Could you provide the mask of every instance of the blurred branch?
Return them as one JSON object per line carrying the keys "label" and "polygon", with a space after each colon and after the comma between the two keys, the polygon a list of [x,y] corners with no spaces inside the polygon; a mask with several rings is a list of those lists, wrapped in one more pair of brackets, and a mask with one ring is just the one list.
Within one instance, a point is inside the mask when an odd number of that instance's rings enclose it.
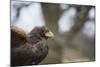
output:
{"label": "blurred branch", "polygon": [[73,46],[71,44],[73,39],[77,34],[83,27],[88,18],[89,9],[90,11],[91,7],[90,6],[86,7],[88,6],[78,6],[76,7],[77,13],[75,19],[75,24],[74,24],[69,32],[69,34],[67,36],[67,41],[68,45]]}
{"label": "blurred branch", "polygon": [[[82,35],[83,37],[81,39],[85,37],[86,37],[86,39],[81,41],[85,41],[84,42],[83,46],[81,43],[76,45],[75,45],[73,41],[74,41],[75,37],[75,35],[76,37],[79,32],[80,32],[87,20],[91,20],[88,18],[89,10],[93,7],[89,6],[88,7],[86,6],[78,6],[76,7],[77,13],[75,18],[75,22],[74,20],[75,24],[71,27],[71,29],[68,33],[66,39],[67,47],[70,47],[76,49],[80,49],[82,55],[85,57],[89,58],[89,60],[94,60],[95,58],[95,40],[96,39],[92,38],[94,40],[89,40],[88,37]],[[82,47],[79,47],[80,46]]]}
{"label": "blurred branch", "polygon": [[85,21],[86,22],[88,18],[88,13],[91,7],[87,7],[83,6],[84,7],[81,6],[76,8],[77,10],[76,18],[75,19],[75,23],[72,27],[70,32],[76,34],[81,30],[84,25]]}
{"label": "blurred branch", "polygon": [[[58,5],[58,4],[43,3],[41,5],[42,6],[43,15],[46,22],[46,25],[55,35],[58,35],[58,30],[59,28],[58,28],[58,22],[61,14],[61,10],[60,7],[59,8],[60,4]],[[58,45],[58,42],[56,42],[54,39],[53,41],[49,41],[48,43],[50,43],[51,45],[49,46],[50,50],[49,50],[50,51],[49,54],[46,60],[45,59],[43,63],[48,63],[49,64],[49,63],[52,63],[53,64],[53,63],[61,63],[61,58],[62,58],[62,47]],[[51,48],[50,48],[51,47]],[[54,56],[55,55],[55,56]]]}
{"label": "blurred branch", "polygon": [[66,9],[62,10],[61,15],[66,11],[67,11],[73,6],[69,5],[68,6]]}
{"label": "blurred branch", "polygon": [[61,10],[59,6],[61,6],[57,4],[43,3],[42,5],[42,9],[43,13],[46,23],[47,27],[49,27],[56,35],[58,32],[58,21],[60,17],[61,13]]}
{"label": "blurred branch", "polygon": [[12,7],[16,9],[16,20],[15,18],[14,23],[17,21],[20,15],[20,12],[22,8],[30,6],[30,5],[34,3],[32,2],[27,3],[25,2],[19,2],[17,3],[16,1],[12,1],[12,3],[15,2],[15,4],[12,4]]}

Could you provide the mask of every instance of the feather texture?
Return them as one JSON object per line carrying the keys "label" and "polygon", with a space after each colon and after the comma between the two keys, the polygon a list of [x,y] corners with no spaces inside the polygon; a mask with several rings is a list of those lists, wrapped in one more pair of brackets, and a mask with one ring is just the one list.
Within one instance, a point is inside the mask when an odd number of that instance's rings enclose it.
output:
{"label": "feather texture", "polygon": [[48,52],[48,47],[46,43],[46,41],[48,38],[49,37],[45,36],[45,33],[49,31],[50,30],[45,29],[47,28],[41,27],[37,27],[34,29],[28,34],[27,34],[22,30],[19,28],[13,26],[12,28],[11,26],[11,66],[19,66],[34,65],[38,64],[47,56]]}

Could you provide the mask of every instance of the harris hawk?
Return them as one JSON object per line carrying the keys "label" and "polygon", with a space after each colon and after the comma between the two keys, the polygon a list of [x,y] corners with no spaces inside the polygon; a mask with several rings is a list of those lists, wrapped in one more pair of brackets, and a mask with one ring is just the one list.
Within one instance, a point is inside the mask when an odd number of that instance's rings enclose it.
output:
{"label": "harris hawk", "polygon": [[26,33],[25,31],[20,28],[17,27],[13,25],[11,25],[11,66],[23,66],[32,65],[36,65],[38,64],[47,56],[48,52],[48,47],[46,43],[47,39],[48,39],[54,36],[53,33],[46,28],[44,27],[35,27],[30,33]]}

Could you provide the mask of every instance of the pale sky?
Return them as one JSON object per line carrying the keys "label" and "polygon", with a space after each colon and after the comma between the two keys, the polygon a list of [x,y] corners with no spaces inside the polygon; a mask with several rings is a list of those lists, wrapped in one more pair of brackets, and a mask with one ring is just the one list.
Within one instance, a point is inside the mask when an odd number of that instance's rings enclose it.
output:
{"label": "pale sky", "polygon": [[[35,3],[31,4],[31,5],[27,7],[23,7],[21,10],[19,19],[17,20],[15,25],[19,26],[20,27],[25,30],[25,31],[30,32],[31,30],[32,29],[36,26],[41,26],[45,25],[45,22],[42,14],[41,5],[38,3]],[[58,24],[59,26],[59,32],[62,32],[69,31],[71,26],[74,24],[72,19],[74,19],[76,12],[75,8],[70,8],[69,10],[64,12],[59,20]],[[95,31],[95,27],[94,22],[88,21],[85,25],[83,30],[83,34],[84,33],[87,35],[93,35]],[[16,14],[16,9],[13,7],[12,6],[11,13],[11,21],[14,21]],[[94,13],[95,15],[94,9],[91,9],[89,13],[89,17],[92,18],[94,18]],[[62,9],[64,9],[68,7],[69,6],[63,5],[61,5]],[[17,4],[18,6],[22,3],[18,3],[14,2],[14,4]],[[27,2],[26,4],[28,4]]]}

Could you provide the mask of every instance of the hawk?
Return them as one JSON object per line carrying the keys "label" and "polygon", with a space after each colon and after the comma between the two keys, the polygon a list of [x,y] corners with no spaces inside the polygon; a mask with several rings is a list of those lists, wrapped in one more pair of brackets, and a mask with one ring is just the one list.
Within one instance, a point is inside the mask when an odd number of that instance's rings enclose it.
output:
{"label": "hawk", "polygon": [[25,31],[20,28],[16,26],[12,25],[11,28],[11,66],[23,66],[32,65],[36,65],[38,64],[47,56],[48,52],[48,47],[47,42],[46,44],[47,39],[54,37],[54,35],[51,31],[44,27],[35,27],[30,33],[26,33]]}

